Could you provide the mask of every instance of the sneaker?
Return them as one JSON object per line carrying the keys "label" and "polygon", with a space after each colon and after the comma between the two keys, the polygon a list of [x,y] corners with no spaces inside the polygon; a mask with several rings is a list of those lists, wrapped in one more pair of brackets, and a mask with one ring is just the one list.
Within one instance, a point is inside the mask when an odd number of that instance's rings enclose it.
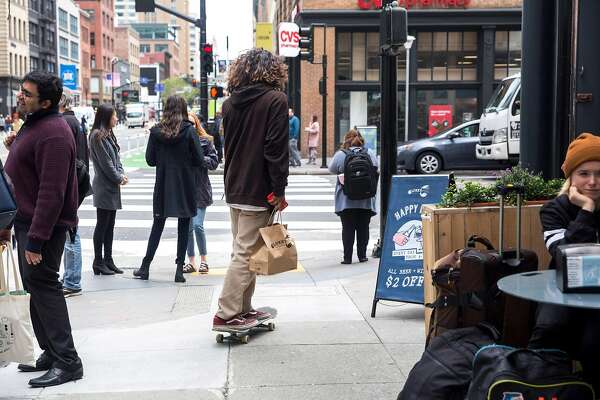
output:
{"label": "sneaker", "polygon": [[271,314],[270,313],[257,310],[251,310],[251,311],[241,316],[244,318],[248,318],[255,319],[260,322],[263,321],[268,320],[273,318]]}
{"label": "sneaker", "polygon": [[82,289],[75,289],[67,288],[63,288],[63,294],[65,298],[81,295]]}
{"label": "sneaker", "polygon": [[252,318],[246,318],[242,316],[237,316],[228,320],[225,320],[215,315],[213,319],[213,330],[235,331],[236,330],[243,331],[249,329],[258,325],[259,323],[256,319]]}

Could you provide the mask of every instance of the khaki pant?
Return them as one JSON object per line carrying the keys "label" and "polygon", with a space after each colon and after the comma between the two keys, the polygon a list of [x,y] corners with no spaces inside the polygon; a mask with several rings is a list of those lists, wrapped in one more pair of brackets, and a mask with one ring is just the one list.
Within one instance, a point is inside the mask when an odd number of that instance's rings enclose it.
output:
{"label": "khaki pant", "polygon": [[230,208],[233,241],[231,262],[224,280],[223,288],[219,300],[219,309],[216,316],[228,320],[238,315],[249,312],[252,308],[251,302],[256,282],[256,273],[249,271],[249,258],[263,243],[258,229],[266,226],[271,215],[270,211],[246,211],[234,208]]}

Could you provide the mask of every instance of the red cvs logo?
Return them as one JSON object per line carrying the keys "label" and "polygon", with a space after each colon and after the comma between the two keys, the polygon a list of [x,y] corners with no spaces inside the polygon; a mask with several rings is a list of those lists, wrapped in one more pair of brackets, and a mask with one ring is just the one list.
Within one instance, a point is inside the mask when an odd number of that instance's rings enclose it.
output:
{"label": "red cvs logo", "polygon": [[382,0],[358,0],[358,4],[359,8],[365,10],[381,8],[382,6]]}
{"label": "red cvs logo", "polygon": [[300,39],[299,34],[298,32],[288,31],[284,30],[280,32],[280,42],[285,43],[298,44]]}

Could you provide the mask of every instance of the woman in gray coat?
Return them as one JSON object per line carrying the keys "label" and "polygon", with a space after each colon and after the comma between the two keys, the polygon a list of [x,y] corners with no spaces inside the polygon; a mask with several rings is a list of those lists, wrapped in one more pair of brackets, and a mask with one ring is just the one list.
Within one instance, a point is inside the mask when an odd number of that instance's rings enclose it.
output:
{"label": "woman in gray coat", "polygon": [[[345,151],[357,149],[364,146],[364,139],[357,130],[350,130],[345,136],[344,141],[340,150],[336,152],[329,166],[330,172],[338,175],[335,192],[335,213],[340,217],[342,224],[342,233],[343,249],[344,255],[341,264],[351,264],[355,237],[356,236],[358,260],[365,263],[368,259],[366,255],[369,238],[369,226],[371,217],[376,215],[376,197],[362,200],[354,200],[350,199],[344,194],[341,180],[343,178],[346,155]],[[368,152],[374,167],[378,166],[376,155],[369,150]]]}
{"label": "woman in gray coat", "polygon": [[[93,203],[97,210],[97,222],[94,232],[93,240],[94,244],[94,255],[93,270],[95,275],[112,275],[116,273],[124,273],[114,263],[112,256],[112,248],[116,211],[122,208],[120,186],[127,183],[128,179],[124,172],[120,159],[119,153],[120,149],[112,129],[117,123],[117,118],[115,110],[111,105],[103,104],[98,107],[91,133],[89,137],[90,155],[95,172],[92,184],[93,196]],[[104,257],[102,252],[104,246]]]}

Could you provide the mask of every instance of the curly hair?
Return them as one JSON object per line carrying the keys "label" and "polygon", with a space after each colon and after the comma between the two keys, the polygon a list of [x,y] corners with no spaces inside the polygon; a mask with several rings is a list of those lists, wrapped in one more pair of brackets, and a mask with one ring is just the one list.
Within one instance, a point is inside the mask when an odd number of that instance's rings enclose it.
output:
{"label": "curly hair", "polygon": [[344,140],[341,146],[341,149],[348,149],[351,147],[360,147],[364,146],[364,140],[362,136],[358,130],[352,129],[347,132],[347,133],[344,138]]}
{"label": "curly hair", "polygon": [[160,129],[162,135],[166,137],[173,137],[178,135],[182,122],[188,119],[187,103],[183,97],[176,95],[172,95],[167,98],[163,112],[163,116],[158,126]]}
{"label": "curly hair", "polygon": [[195,127],[197,134],[198,132],[199,137],[203,137],[210,141],[211,142],[213,142],[214,138],[209,134],[208,134],[201,125],[200,119],[193,113],[191,111],[189,114],[188,112],[188,117],[189,121],[193,123]]}
{"label": "curly hair", "polygon": [[263,83],[277,90],[283,90],[285,84],[287,80],[287,67],[279,57],[265,50],[257,48],[253,48],[240,55],[232,64],[229,71],[228,90],[231,94],[234,90],[256,83]]}

